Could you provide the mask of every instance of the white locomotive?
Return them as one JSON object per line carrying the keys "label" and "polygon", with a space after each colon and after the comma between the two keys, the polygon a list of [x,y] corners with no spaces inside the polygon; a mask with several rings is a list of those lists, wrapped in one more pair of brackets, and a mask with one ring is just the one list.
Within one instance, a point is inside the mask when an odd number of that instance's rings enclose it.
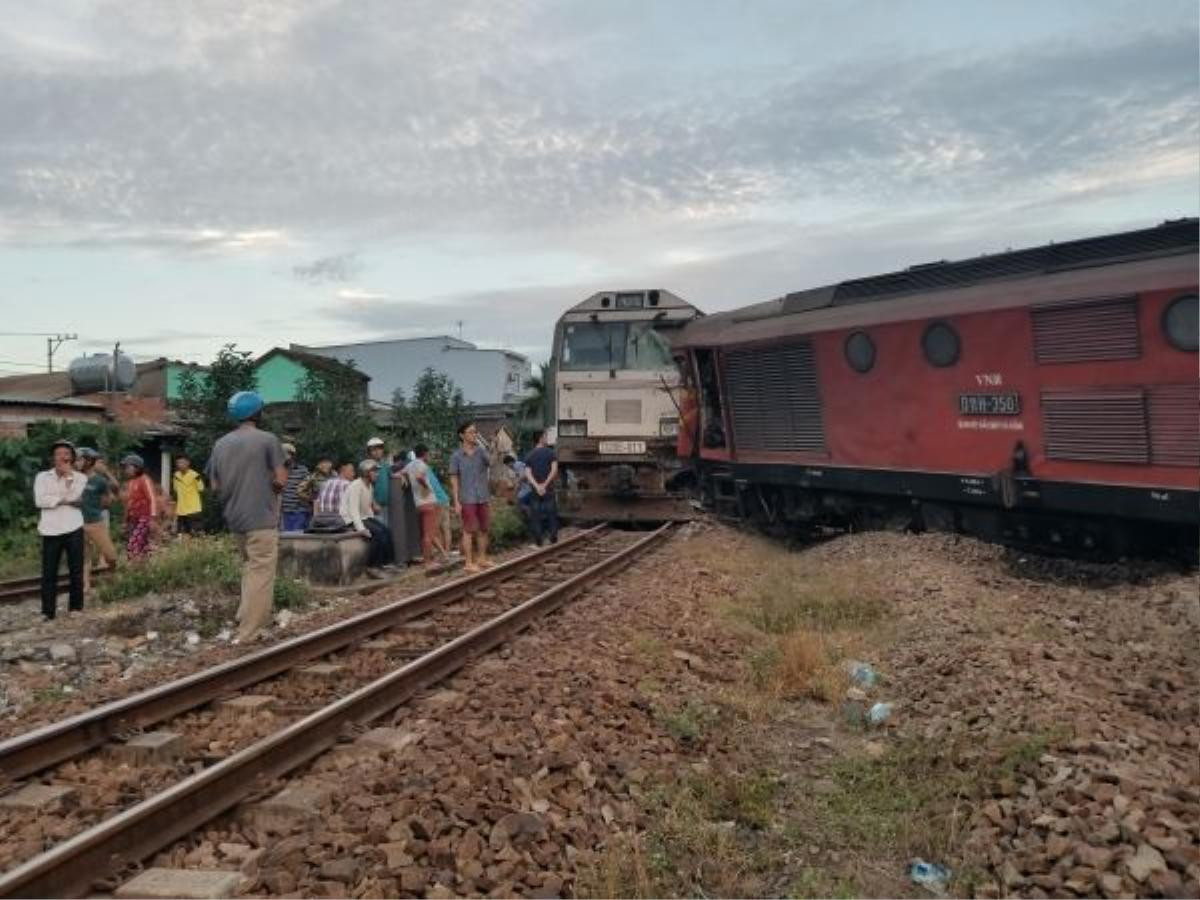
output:
{"label": "white locomotive", "polygon": [[676,295],[661,289],[602,291],[566,311],[556,324],[549,377],[550,419],[557,429],[557,453],[563,477],[559,491],[560,515],[569,520],[655,521],[688,517],[690,506],[684,497],[668,490],[669,478],[678,467],[675,447],[680,415],[680,378],[670,347],[671,334],[703,313]]}

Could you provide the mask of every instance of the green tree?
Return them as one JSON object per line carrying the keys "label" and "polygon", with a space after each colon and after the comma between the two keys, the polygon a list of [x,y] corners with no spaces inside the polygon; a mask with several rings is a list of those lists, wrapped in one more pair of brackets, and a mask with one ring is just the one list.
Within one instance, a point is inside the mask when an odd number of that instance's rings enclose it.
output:
{"label": "green tree", "polygon": [[90,446],[99,450],[115,469],[120,457],[136,446],[137,442],[133,435],[116,425],[95,423],[68,423],[47,420],[32,423],[28,426],[26,438],[0,439],[0,530],[23,525],[37,515],[32,498],[33,479],[38,471],[48,468],[50,463],[50,447],[56,440],[65,439],[78,446]]}
{"label": "green tree", "polygon": [[196,467],[202,469],[216,440],[233,426],[227,412],[228,401],[235,392],[257,389],[257,375],[249,351],[238,351],[233,343],[221,348],[207,373],[198,373],[190,369],[181,373],[179,411],[191,431],[186,443],[186,449]]}
{"label": "green tree", "polygon": [[528,451],[535,444],[539,435],[549,424],[549,405],[548,401],[549,363],[540,363],[536,374],[532,375],[525,385],[529,393],[518,405],[515,416],[515,442],[518,452]]}
{"label": "green tree", "polygon": [[365,395],[351,362],[344,367],[308,369],[298,392],[298,402],[304,405],[304,425],[296,432],[295,439],[299,458],[310,464],[326,454],[337,463],[348,461],[357,462],[362,458],[366,442],[377,429],[369,413]]}
{"label": "green tree", "polygon": [[522,428],[544,428],[547,423],[547,388],[549,367],[548,363],[539,363],[538,372],[530,377],[526,383],[528,394],[519,404],[516,413]]}
{"label": "green tree", "polygon": [[468,417],[469,412],[461,391],[447,375],[427,367],[414,386],[411,399],[406,400],[399,389],[394,394],[393,430],[401,446],[410,449],[418,443],[424,443],[442,460],[446,460],[458,443],[457,428],[460,422]]}

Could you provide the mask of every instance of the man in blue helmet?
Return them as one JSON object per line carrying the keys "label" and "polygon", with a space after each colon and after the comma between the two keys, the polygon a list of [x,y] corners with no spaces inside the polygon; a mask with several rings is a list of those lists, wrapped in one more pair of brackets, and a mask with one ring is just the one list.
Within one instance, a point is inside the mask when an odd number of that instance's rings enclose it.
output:
{"label": "man in blue helmet", "polygon": [[220,497],[226,522],[237,541],[243,562],[237,641],[243,643],[253,640],[270,621],[278,550],[279,495],[287,481],[284,452],[277,436],[259,428],[264,401],[256,391],[242,391],[233,395],[228,404],[228,413],[239,425],[215,443],[207,467],[209,486]]}

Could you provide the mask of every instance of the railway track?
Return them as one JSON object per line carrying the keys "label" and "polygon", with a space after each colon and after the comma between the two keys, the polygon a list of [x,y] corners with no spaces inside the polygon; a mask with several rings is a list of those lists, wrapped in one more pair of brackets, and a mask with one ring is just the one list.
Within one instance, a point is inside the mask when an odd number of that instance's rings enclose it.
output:
{"label": "railway track", "polygon": [[[19,602],[27,599],[40,597],[41,576],[29,576],[0,581],[0,603]],[[58,593],[66,592],[69,587],[68,576],[60,575],[58,581]],[[94,569],[91,576],[96,579],[105,578],[111,574],[112,569]]]}
{"label": "railway track", "polygon": [[[78,795],[71,807],[37,814],[40,831],[61,841],[33,858],[6,853],[8,870],[0,875],[0,897],[77,896],[87,893],[94,883],[152,855],[328,749],[348,730],[364,726],[503,642],[664,539],[671,526],[643,535],[598,527],[480,574],[448,583],[341,622],[0,743],[0,771],[15,792],[24,782],[66,787]],[[135,765],[114,794],[112,756],[147,729],[168,724],[181,753]],[[11,835],[30,818],[27,811],[0,812],[0,833]],[[239,702],[252,712],[239,716],[228,711]]]}

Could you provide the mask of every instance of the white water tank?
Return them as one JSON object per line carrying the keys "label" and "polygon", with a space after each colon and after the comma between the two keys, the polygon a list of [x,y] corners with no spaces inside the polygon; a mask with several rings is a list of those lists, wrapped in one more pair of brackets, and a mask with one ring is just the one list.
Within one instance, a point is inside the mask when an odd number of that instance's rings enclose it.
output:
{"label": "white water tank", "polygon": [[84,394],[108,390],[127,391],[132,387],[136,379],[136,367],[132,358],[122,353],[117,354],[115,367],[112,353],[98,353],[73,359],[67,368],[73,392]]}

